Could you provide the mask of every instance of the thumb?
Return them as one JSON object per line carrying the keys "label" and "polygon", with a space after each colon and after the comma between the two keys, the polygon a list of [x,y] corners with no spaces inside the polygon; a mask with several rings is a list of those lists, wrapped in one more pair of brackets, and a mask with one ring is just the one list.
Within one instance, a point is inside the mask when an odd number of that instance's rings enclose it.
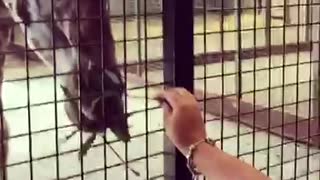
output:
{"label": "thumb", "polygon": [[161,104],[161,105],[164,111],[165,115],[170,115],[172,111],[172,108],[171,110],[170,105],[164,102]]}
{"label": "thumb", "polygon": [[166,103],[162,103],[161,106],[163,109],[163,119],[165,126],[166,127],[170,121],[172,115],[172,111],[168,104]]}
{"label": "thumb", "polygon": [[172,108],[170,104],[168,102],[164,97],[162,93],[159,94],[154,98],[161,104],[159,105],[163,108],[164,112],[165,120],[169,117],[172,112]]}
{"label": "thumb", "polygon": [[156,97],[156,101],[157,99],[158,101],[163,109],[164,109],[165,112],[170,113],[174,110],[173,109],[169,102],[165,99],[161,97],[157,96],[159,97]]}

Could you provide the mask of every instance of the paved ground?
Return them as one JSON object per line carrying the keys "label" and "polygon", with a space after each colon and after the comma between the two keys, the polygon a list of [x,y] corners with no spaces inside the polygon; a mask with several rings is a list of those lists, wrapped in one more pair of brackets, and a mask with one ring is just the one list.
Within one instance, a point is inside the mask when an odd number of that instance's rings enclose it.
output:
{"label": "paved ground", "polygon": [[[163,132],[154,132],[162,129],[162,114],[160,110],[150,110],[148,113],[148,131],[150,132],[147,142],[146,136],[142,135],[146,132],[146,113],[140,113],[134,116],[130,120],[131,130],[132,135],[141,135],[130,143],[128,149],[128,159],[143,158],[147,154],[154,155],[149,161],[149,165],[150,177],[163,174],[163,157],[161,153],[163,150]],[[263,132],[256,132],[255,147],[253,145],[252,130],[246,127],[240,126],[240,150],[241,158],[247,162],[251,163],[252,159],[252,150],[256,151],[255,156],[255,163],[256,167],[266,172],[268,152],[270,156],[270,175],[275,179],[279,179],[281,156],[281,139]],[[28,120],[27,108],[18,110],[12,110],[5,113],[9,123],[11,132],[11,136],[15,136],[26,133],[26,136],[20,137],[16,137],[10,140],[10,149],[9,164],[13,165],[9,170],[9,176],[11,180],[20,179],[28,179],[30,169],[28,162],[21,165],[14,165],[22,161],[28,161],[29,157]],[[34,179],[45,180],[55,178],[56,158],[52,155],[56,152],[55,139],[55,130],[50,130],[52,131],[39,133],[32,135],[32,155],[34,160],[33,165]],[[37,132],[55,127],[54,105],[50,104],[31,108],[30,115],[32,132]],[[6,108],[22,106],[26,105],[26,85],[24,81],[17,83],[4,83],[4,100]],[[46,79],[32,80],[30,91],[31,104],[47,102],[53,101],[53,79],[47,78]],[[309,171],[319,170],[320,151],[312,148],[309,149],[309,158],[306,157],[308,152],[308,147],[302,145],[297,146],[298,157],[297,176],[303,175],[307,173],[307,160],[309,160]],[[61,177],[69,177],[80,173],[80,166],[77,160],[77,150],[72,152],[59,156]],[[225,139],[223,145],[225,151],[236,156],[237,150],[237,124],[226,120],[224,121],[223,136]],[[85,172],[98,170],[103,167],[103,146],[99,146],[92,149],[85,159],[84,168]],[[284,144],[283,155],[284,161],[283,170],[285,173],[285,179],[289,179],[294,176],[293,172],[294,166],[294,153],[295,145],[291,142]],[[208,123],[207,127],[210,137],[217,138],[221,138],[221,121],[215,121]],[[59,147],[59,153],[61,153],[79,149],[79,134],[69,142]],[[111,179],[125,179],[124,173],[125,169],[121,166],[116,168],[108,169],[108,177]],[[134,99],[129,99],[129,111],[140,110],[146,109],[144,100]],[[59,103],[58,108],[58,125],[63,126],[69,124],[61,105]],[[145,178],[146,163],[144,158],[136,163],[132,163],[131,166],[141,172]],[[107,147],[107,161],[109,167],[120,162],[117,158]],[[124,157],[125,146],[121,143],[116,143],[111,145]],[[103,171],[89,174],[85,179],[103,179]],[[66,135],[71,128],[66,128],[58,131],[60,137]],[[144,90],[136,90],[129,93],[132,94],[142,96],[144,95]],[[153,107],[157,106],[156,102],[149,101],[149,106]],[[146,179],[144,178],[137,178],[130,173],[130,179]],[[268,151],[267,140],[269,136],[271,142]],[[309,178],[316,180],[318,176],[314,174]],[[150,97],[156,91],[149,89]],[[109,134],[109,140],[114,139],[113,135]],[[131,86],[138,86],[134,82],[130,82]],[[148,154],[146,151],[146,142],[148,143]],[[208,114],[207,119],[214,118]],[[100,138],[95,144],[101,143]],[[61,97],[61,93],[59,89],[59,97]],[[44,158],[47,156],[53,156],[50,158]]]}

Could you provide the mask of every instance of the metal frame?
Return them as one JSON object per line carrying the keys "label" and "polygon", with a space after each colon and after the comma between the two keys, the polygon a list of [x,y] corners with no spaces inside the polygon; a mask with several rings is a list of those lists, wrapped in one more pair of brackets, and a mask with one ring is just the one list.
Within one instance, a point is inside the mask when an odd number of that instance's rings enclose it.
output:
{"label": "metal frame", "polygon": [[[312,108],[312,117],[317,117],[318,123],[318,131],[320,135],[320,120],[319,116],[320,110],[320,47],[319,43],[320,37],[320,28],[318,23],[320,22],[320,7],[317,5],[318,6],[313,6],[313,4],[320,4],[320,0],[310,0],[307,2],[311,2],[311,7],[310,5],[308,9],[310,13],[310,16],[308,16],[308,22],[313,23],[311,24],[316,23],[315,25],[311,25],[312,27],[313,28],[309,29],[308,33],[311,34],[311,38],[309,39],[310,43],[312,46],[311,61],[318,61],[318,66],[314,66],[313,69],[313,78],[317,83],[314,84],[312,91],[312,97],[318,100],[319,101],[313,101],[311,108]],[[320,149],[320,138],[318,137],[318,146]],[[317,140],[316,138],[315,136],[314,140]],[[315,125],[317,125],[316,122]]]}
{"label": "metal frame", "polygon": [[[194,53],[194,22],[194,13],[193,0],[163,0],[163,7],[164,59],[154,63],[163,63],[165,86],[183,87],[197,95],[198,92],[194,89],[194,65],[203,65],[218,62],[222,59],[227,62],[229,57],[225,54],[229,54],[231,60],[238,59],[238,72],[235,73],[240,77],[243,72],[241,69],[241,61],[252,57],[256,58],[260,56],[270,56],[276,54],[283,54],[285,57],[285,52],[294,52],[301,50],[303,45],[306,46],[305,51],[310,51],[310,47],[312,47],[311,61],[319,61],[319,55],[320,47],[319,42],[320,30],[318,24],[320,19],[319,14],[319,6],[309,6],[310,13],[308,24],[313,27],[309,30],[311,37],[309,42],[305,43],[301,43],[291,49],[289,45],[270,47],[270,31],[271,27],[269,19],[266,29],[268,38],[266,50],[260,50],[260,47],[254,47],[254,50],[248,50],[241,48],[241,43],[238,51],[227,52],[223,50],[223,55],[221,52],[215,53],[208,52],[195,58]],[[179,179],[187,180],[191,179],[191,174],[187,168],[184,156],[172,145],[167,137],[164,137],[164,145],[165,159],[164,168],[165,172],[164,179]],[[251,126],[251,119],[247,120],[241,116],[246,114],[252,114],[252,112],[242,112],[241,109],[247,106],[252,109],[251,105],[246,104],[237,99],[238,105],[242,107],[235,110],[227,107],[227,103],[233,101],[230,97],[221,97],[222,105],[219,102],[219,97],[215,99],[204,98],[205,103],[207,103],[206,112],[214,114],[219,114],[221,118],[228,118],[235,121],[239,124],[242,123]],[[270,119],[273,115],[272,109],[275,108],[270,106],[266,109],[253,112],[253,126],[261,129],[258,131],[268,131],[275,134],[285,136],[289,136],[293,134],[288,135],[283,124],[278,126],[282,128],[282,132],[278,132],[275,127],[270,124]],[[314,83],[312,94],[312,99],[318,99],[312,101],[312,115],[304,122],[308,123],[308,139],[304,138],[303,141],[310,144],[310,141],[320,139],[310,134],[310,123],[314,116],[319,123],[317,125],[320,132],[320,124],[319,117],[320,107],[319,100],[320,92],[319,83]],[[140,71],[139,74],[150,72],[152,63],[144,62],[140,59],[138,66]],[[319,67],[314,66],[313,73],[314,80],[319,80],[320,74]],[[260,127],[258,124],[263,121],[269,121],[268,127]],[[268,2],[267,17],[271,17],[271,6]],[[240,85],[237,92],[239,97],[248,92],[242,92]],[[289,6],[286,6],[285,20],[288,20]],[[278,120],[283,120],[286,115],[282,114],[274,114],[279,116]],[[231,110],[229,114],[235,113],[233,116],[227,117],[223,114],[228,111]],[[147,54],[141,55],[141,44],[139,44],[139,56],[145,56],[147,61]],[[299,137],[290,136],[296,143],[300,141]],[[320,0],[308,0],[314,4],[320,3]],[[125,67],[127,72],[135,68]],[[220,105],[223,109],[221,114],[220,109],[215,107]],[[137,0],[142,4],[148,0]],[[139,23],[147,18],[145,13],[143,20],[139,19]],[[237,133],[238,138],[244,134]],[[146,73],[146,79],[145,83],[148,84],[147,75]],[[24,54],[26,56],[31,60],[30,55]],[[208,96],[215,96],[204,92]],[[125,41],[126,43],[126,33],[124,32]],[[274,89],[269,87],[266,91]],[[237,32],[241,35],[240,28]],[[255,117],[261,115],[261,119]],[[132,66],[125,63],[125,66]],[[297,117],[295,116],[291,116],[292,119]],[[126,21],[123,26],[126,27]],[[144,42],[147,43],[147,37]],[[127,16],[125,16],[124,21],[126,20]],[[126,60],[127,54],[124,55]],[[239,58],[235,58],[238,54]],[[241,4],[240,0],[237,3]],[[198,96],[203,98],[203,95]],[[269,145],[268,148],[273,148]],[[253,104],[254,108],[257,107]],[[145,31],[145,37],[147,32]],[[238,153],[238,156],[242,155]]]}
{"label": "metal frame", "polygon": [[[193,13],[193,0],[164,0],[163,7],[163,12],[164,48],[164,76],[165,84],[169,86],[183,87],[192,92],[194,87],[193,81],[194,75],[194,58],[193,25],[194,18]],[[176,149],[172,152],[173,148],[169,146],[166,137],[164,144],[168,145],[165,150],[165,152],[170,152],[175,154],[174,164],[172,158],[168,157],[165,160],[165,170],[171,172],[173,167],[175,170],[175,179],[191,180],[191,175],[186,165],[185,157]]]}

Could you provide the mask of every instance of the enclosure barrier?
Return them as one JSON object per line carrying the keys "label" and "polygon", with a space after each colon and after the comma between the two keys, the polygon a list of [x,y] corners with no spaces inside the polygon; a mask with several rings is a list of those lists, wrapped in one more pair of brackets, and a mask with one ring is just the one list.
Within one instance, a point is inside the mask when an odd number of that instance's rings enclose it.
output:
{"label": "enclosure barrier", "polygon": [[[191,175],[186,166],[185,158],[171,143],[164,133],[162,110],[153,99],[155,92],[168,87],[183,87],[192,92],[200,103],[209,136],[218,140],[219,148],[254,166],[273,179],[304,179],[317,180],[320,176],[320,135],[319,66],[320,4],[319,0],[181,0],[110,0],[106,2],[99,0],[92,0],[87,6],[100,4],[100,13],[105,6],[110,16],[109,22],[115,42],[115,57],[124,82],[124,110],[127,115],[131,141],[127,143],[122,142],[109,130],[101,137],[92,140],[89,132],[76,133],[66,143],[59,142],[67,135],[75,129],[75,125],[65,113],[64,103],[77,101],[86,96],[81,93],[77,97],[65,98],[65,92],[60,87],[60,78],[70,77],[74,74],[85,77],[85,69],[71,73],[57,73],[58,68],[62,65],[68,65],[71,56],[62,60],[57,57],[60,49],[73,47],[81,51],[81,46],[85,46],[101,54],[100,60],[108,56],[108,52],[97,50],[103,45],[111,42],[107,33],[102,33],[98,41],[87,44],[82,42],[68,43],[63,47],[54,40],[62,34],[52,33],[53,45],[46,47],[30,47],[26,41],[29,29],[21,25],[29,22],[13,20],[3,3],[7,0],[0,0],[0,76],[2,80],[1,87],[1,138],[7,139],[9,149],[8,153],[7,172],[1,170],[1,178],[10,180],[23,179],[127,179],[191,179]],[[60,19],[51,15],[48,19],[31,22],[40,24],[66,22],[74,22],[77,27],[69,35],[79,38],[81,34],[76,32],[82,22],[89,22],[95,27],[94,19],[103,22],[102,13],[94,18],[83,12],[87,16],[74,19]],[[77,153],[86,147],[79,144],[89,141],[94,141],[86,156],[78,158]],[[41,59],[38,54],[46,51],[50,52],[52,59]],[[97,76],[93,78],[104,85],[106,76]],[[97,31],[92,27],[84,36],[94,35]],[[74,13],[81,12],[81,3],[76,3]],[[107,86],[102,85],[100,97],[104,97]],[[56,6],[58,1],[39,0]],[[85,56],[78,54],[77,61],[86,60]],[[108,63],[102,62],[101,69],[107,68]],[[6,144],[1,144],[0,152],[4,152]],[[46,60],[52,64],[51,68],[42,62]],[[9,138],[5,134],[5,128],[9,128]],[[111,105],[102,101],[102,108]],[[44,9],[56,10],[41,4]],[[106,27],[100,25],[102,32]],[[83,117],[78,119],[81,125]],[[84,3],[89,1],[77,0]],[[66,30],[62,33],[67,36]]]}

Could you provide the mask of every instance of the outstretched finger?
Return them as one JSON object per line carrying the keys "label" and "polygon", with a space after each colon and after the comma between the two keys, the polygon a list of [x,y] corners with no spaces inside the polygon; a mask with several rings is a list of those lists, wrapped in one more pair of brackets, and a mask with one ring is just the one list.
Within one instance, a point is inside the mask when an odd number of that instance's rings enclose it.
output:
{"label": "outstretched finger", "polygon": [[195,102],[197,101],[194,95],[186,89],[184,88],[176,88],[176,91],[184,98],[181,100],[186,100],[190,101],[191,100]]}
{"label": "outstretched finger", "polygon": [[176,108],[181,100],[181,96],[175,88],[171,88],[173,89],[169,89],[162,92],[157,95],[156,98],[161,104],[165,103],[173,110]]}

